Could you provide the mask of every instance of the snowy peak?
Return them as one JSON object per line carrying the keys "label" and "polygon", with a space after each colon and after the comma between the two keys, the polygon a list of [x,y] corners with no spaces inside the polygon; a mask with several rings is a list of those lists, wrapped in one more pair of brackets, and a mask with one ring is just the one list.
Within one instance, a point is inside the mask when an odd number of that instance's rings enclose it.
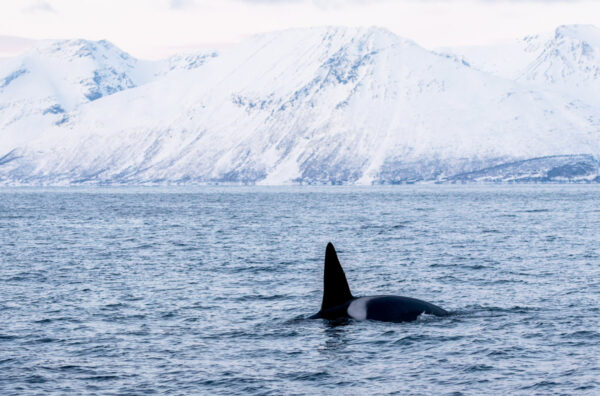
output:
{"label": "snowy peak", "polygon": [[67,111],[86,101],[91,101],[110,94],[139,85],[144,82],[144,76],[138,69],[140,65],[138,61],[106,41],[68,40],[44,41],[20,56],[0,63],[0,96],[6,100],[25,99],[31,101],[52,100]]}
{"label": "snowy peak", "polygon": [[321,44],[320,50],[326,50],[337,45],[345,44],[350,45],[354,44],[358,45],[365,42],[371,42],[378,46],[384,46],[394,44],[401,42],[415,44],[411,40],[405,39],[388,30],[389,29],[373,26],[367,27],[320,26],[322,27],[300,28],[293,28],[284,30],[253,35],[247,42],[265,42],[281,43],[294,41],[302,38],[314,44]]}
{"label": "snowy peak", "polygon": [[77,40],[40,41],[35,47],[16,57],[0,61],[0,128],[3,138],[0,144],[15,144],[29,140],[53,125],[61,125],[69,119],[68,113],[84,103],[96,100],[114,93],[135,87],[147,81],[144,64],[106,41]]}
{"label": "snowy peak", "polygon": [[[0,96],[7,95],[10,99],[21,98],[32,99],[36,96],[44,98],[53,98],[65,111],[69,111],[83,103],[96,100],[109,95],[145,84],[174,70],[181,69],[191,69],[199,67],[218,54],[214,51],[183,55],[175,55],[164,61],[144,61],[136,59],[106,40],[94,41],[75,39],[73,40],[48,40],[39,42],[34,48],[19,56],[0,63]],[[36,92],[32,92],[30,87],[37,86]]]}
{"label": "snowy peak", "polygon": [[[142,61],[131,56],[106,40],[94,41],[79,39],[72,40],[46,40],[38,42],[36,46],[21,55],[0,61],[0,130],[2,134],[0,146],[23,143],[42,133],[48,128],[54,125],[62,125],[71,119],[71,113],[85,103],[94,102],[117,93],[144,85],[168,74],[173,70],[197,68],[207,60],[209,55],[205,53],[170,58],[165,61]],[[210,53],[210,57],[215,57],[217,53]]]}
{"label": "snowy peak", "polygon": [[280,106],[294,105],[304,100],[312,100],[313,106],[319,94],[329,90],[331,94],[337,97],[347,96],[363,77],[372,72],[379,59],[383,59],[387,51],[401,53],[405,48],[424,53],[427,52],[410,41],[403,39],[385,29],[377,28],[355,28],[323,27],[322,28],[294,29],[254,36],[242,45],[222,55],[209,71],[222,77],[220,90],[228,90],[235,97],[239,94],[254,102],[261,100]]}
{"label": "snowy peak", "polygon": [[338,58],[365,55],[396,46],[417,46],[411,41],[400,37],[386,29],[373,27],[367,28],[346,28],[329,26],[316,28],[300,29],[292,29],[253,36],[247,43],[248,47],[253,48],[259,51],[256,55],[263,53],[280,58],[287,58],[291,56],[290,50],[303,50],[303,53],[295,53],[296,57],[309,56],[311,61],[323,62],[328,58]]}
{"label": "snowy peak", "polygon": [[595,46],[600,45],[600,29],[593,25],[577,24],[575,25],[562,25],[556,28],[554,34],[554,39],[558,41],[565,39],[586,42],[588,42]]}
{"label": "snowy peak", "polygon": [[566,25],[558,27],[551,33],[532,35],[516,40],[512,40],[489,46],[483,46],[448,48],[439,49],[443,53],[449,53],[481,70],[504,78],[516,80],[541,86],[551,85],[559,88],[564,91],[570,91],[573,87],[586,89],[591,88],[596,89],[600,88],[600,29],[590,25]]}
{"label": "snowy peak", "polygon": [[189,70],[198,68],[218,56],[218,51],[205,51],[201,52],[178,54],[174,55],[163,61],[164,65],[156,74],[159,75],[164,75],[175,70]]}
{"label": "snowy peak", "polygon": [[110,43],[104,40],[98,41],[79,40],[63,40],[47,42],[33,49],[26,55],[31,61],[47,67],[47,71],[52,73],[52,78],[73,86],[80,85],[81,101],[92,101],[111,94],[145,83],[147,79],[140,67],[140,62]]}
{"label": "snowy peak", "polygon": [[103,63],[113,62],[118,59],[128,61],[126,60],[136,61],[130,55],[116,47],[111,43],[105,40],[95,41],[80,39],[74,39],[70,40],[45,40],[38,43],[35,47],[28,51],[28,55],[37,54],[42,57],[47,57],[63,59],[69,61],[80,58],[89,58],[100,64]]}
{"label": "snowy peak", "polygon": [[547,42],[539,55],[526,69],[520,78],[538,83],[561,84],[573,86],[578,86],[590,84],[600,84],[600,29],[589,25],[559,26],[555,31],[554,37]]}

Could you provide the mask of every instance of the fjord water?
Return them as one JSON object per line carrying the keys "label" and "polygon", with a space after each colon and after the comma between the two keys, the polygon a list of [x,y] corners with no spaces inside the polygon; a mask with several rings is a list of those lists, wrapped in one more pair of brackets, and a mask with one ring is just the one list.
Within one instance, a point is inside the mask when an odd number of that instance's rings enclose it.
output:
{"label": "fjord water", "polygon": [[[273,188],[243,187],[43,189],[19,188],[0,191],[0,394],[350,394],[599,394],[600,388],[600,187],[587,185],[486,186],[304,187]],[[411,323],[348,322],[340,323],[305,319],[320,308],[324,248],[328,241],[334,242],[354,295],[397,294],[424,299],[453,312],[449,317],[422,317]]]}

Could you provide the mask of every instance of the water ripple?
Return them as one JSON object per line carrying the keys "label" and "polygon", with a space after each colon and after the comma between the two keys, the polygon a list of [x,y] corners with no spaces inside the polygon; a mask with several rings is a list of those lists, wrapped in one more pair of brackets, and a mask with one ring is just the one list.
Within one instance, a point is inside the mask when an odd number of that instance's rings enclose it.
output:
{"label": "water ripple", "polygon": [[[359,188],[328,187],[276,188],[257,187],[40,189],[0,189],[0,228],[0,259],[0,394],[299,394],[599,394],[600,369],[599,225],[600,189],[596,186],[410,186]],[[328,321],[307,319],[319,309],[324,246],[331,240],[337,247],[354,295],[393,293],[430,300],[452,312],[444,318],[422,315],[416,322],[397,324],[350,320]]]}

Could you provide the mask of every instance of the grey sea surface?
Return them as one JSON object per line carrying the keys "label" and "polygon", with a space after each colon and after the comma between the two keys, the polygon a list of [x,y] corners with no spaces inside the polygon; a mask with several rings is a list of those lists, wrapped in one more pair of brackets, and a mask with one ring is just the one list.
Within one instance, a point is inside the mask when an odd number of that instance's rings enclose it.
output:
{"label": "grey sea surface", "polygon": [[[346,187],[0,188],[0,395],[66,394],[346,394],[466,394],[600,394],[600,185],[429,185],[424,186]],[[324,250],[327,242],[334,242],[354,295],[395,294],[425,299],[452,312],[449,317],[424,316],[412,323],[338,322],[306,319],[320,307]]]}

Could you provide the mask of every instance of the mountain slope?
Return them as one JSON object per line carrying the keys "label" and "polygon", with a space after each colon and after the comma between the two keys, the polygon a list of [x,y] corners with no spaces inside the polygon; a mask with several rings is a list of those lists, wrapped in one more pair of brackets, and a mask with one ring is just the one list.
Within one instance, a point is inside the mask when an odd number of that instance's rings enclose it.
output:
{"label": "mountain slope", "polygon": [[445,48],[438,50],[443,54],[451,54],[479,69],[505,78],[534,83],[541,87],[554,88],[575,89],[590,88],[597,89],[600,82],[600,29],[591,25],[568,25],[556,27],[555,32],[530,36],[519,39],[488,46]]}
{"label": "mountain slope", "polygon": [[[593,162],[600,151],[599,108],[593,101],[577,103],[567,93],[538,86],[525,78],[511,79],[478,69],[458,57],[435,54],[382,28],[317,28],[292,30],[253,37],[195,69],[184,68],[144,84],[81,105],[68,114],[68,120],[45,129],[43,136],[0,152],[0,183],[11,184],[127,183],[207,183],[220,182],[276,184],[295,183],[389,183],[475,179],[453,177],[492,168],[508,163],[543,157],[544,169],[569,165],[567,157],[579,164],[582,154]],[[593,180],[597,167],[585,165],[588,175],[575,172],[580,180]]]}
{"label": "mountain slope", "polygon": [[[93,42],[82,40],[44,42],[21,56],[0,63],[0,124],[3,145],[10,141],[26,142],[42,130],[55,123],[60,123],[66,120],[66,113],[82,103],[95,100],[118,91],[136,86],[144,82],[145,78],[137,69],[137,61],[107,42]],[[23,131],[27,131],[26,136],[21,135]]]}
{"label": "mountain slope", "polygon": [[600,102],[598,92],[600,92],[600,29],[587,25],[559,26],[555,31],[554,37],[546,42],[542,50],[536,58],[526,67],[518,78],[521,80],[560,90],[571,95],[575,98],[585,97],[586,101]]}
{"label": "mountain slope", "polygon": [[[70,40],[44,41],[20,56],[0,62],[0,133],[2,138],[0,148],[6,148],[10,145],[26,144],[55,124],[61,124],[67,121],[69,117],[68,113],[84,103],[95,101],[106,96],[142,85],[174,70],[196,68],[208,58],[207,54],[192,54],[185,56],[175,56],[164,61],[155,62],[138,60],[106,41]],[[209,56],[217,56],[213,53]]]}

